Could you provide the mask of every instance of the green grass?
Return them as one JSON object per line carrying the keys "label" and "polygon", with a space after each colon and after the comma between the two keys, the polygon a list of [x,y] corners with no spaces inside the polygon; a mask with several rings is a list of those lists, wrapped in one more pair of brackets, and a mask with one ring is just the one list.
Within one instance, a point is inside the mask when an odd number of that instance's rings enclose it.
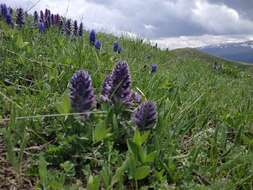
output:
{"label": "green grass", "polygon": [[[80,187],[93,190],[101,188],[108,189],[245,189],[253,189],[253,83],[251,73],[246,70],[220,59],[215,59],[190,50],[170,51],[162,51],[142,42],[124,37],[118,39],[124,50],[122,54],[116,54],[112,52],[112,43],[117,38],[104,34],[97,35],[103,45],[102,50],[99,52],[89,45],[87,32],[82,39],[67,37],[59,33],[56,28],[51,29],[44,34],[40,34],[29,26],[21,30],[8,28],[4,23],[0,22],[0,114],[3,119],[12,119],[3,131],[8,152],[9,160],[16,172],[18,180],[22,182],[21,173],[34,179],[36,189],[76,189]],[[138,132],[134,131],[130,116],[133,109],[117,109],[107,105],[103,105],[93,113],[88,121],[81,123],[72,115],[68,115],[69,111],[67,94],[68,90],[67,86],[71,77],[76,70],[83,69],[87,70],[91,76],[97,97],[99,97],[103,80],[106,75],[110,73],[117,60],[126,60],[129,64],[133,83],[132,88],[143,92],[144,98],[156,102],[158,109],[158,119],[155,130],[150,131],[149,137],[145,141],[145,134],[138,138]],[[150,75],[149,68],[151,63],[158,63],[158,72]],[[223,65],[223,69],[219,71],[214,71],[212,65],[214,60]],[[97,138],[104,130],[107,137]],[[23,163],[27,163],[25,168],[21,170]],[[35,150],[30,147],[40,147]],[[145,70],[144,65],[148,66]]]}

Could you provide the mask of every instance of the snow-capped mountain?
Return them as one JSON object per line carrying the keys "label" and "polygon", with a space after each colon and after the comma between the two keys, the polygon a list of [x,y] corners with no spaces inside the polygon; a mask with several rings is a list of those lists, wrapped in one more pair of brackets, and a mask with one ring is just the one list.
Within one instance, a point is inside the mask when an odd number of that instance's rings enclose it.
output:
{"label": "snow-capped mountain", "polygon": [[214,45],[202,47],[198,48],[198,50],[205,52],[209,54],[227,59],[237,61],[253,64],[253,41],[245,41],[247,42],[233,43],[227,43]]}

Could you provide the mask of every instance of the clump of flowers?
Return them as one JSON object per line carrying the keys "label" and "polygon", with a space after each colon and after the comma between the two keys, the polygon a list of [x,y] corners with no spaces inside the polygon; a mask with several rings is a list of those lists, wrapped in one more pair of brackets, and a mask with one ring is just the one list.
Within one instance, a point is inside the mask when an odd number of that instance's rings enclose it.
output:
{"label": "clump of flowers", "polygon": [[73,75],[70,81],[70,95],[71,105],[74,111],[79,113],[83,113],[87,116],[89,113],[89,112],[95,105],[96,100],[93,89],[92,84],[91,78],[87,71],[81,70],[79,70]]}
{"label": "clump of flowers", "polygon": [[89,40],[92,45],[95,45],[96,39],[96,34],[94,30],[91,30],[90,34],[89,35]]}
{"label": "clump of flowers", "polygon": [[133,113],[132,118],[132,120],[136,126],[137,126],[140,131],[143,131],[148,130],[153,128],[156,122],[157,118],[157,114],[156,107],[154,103],[149,101],[147,101],[139,105]]}
{"label": "clump of flowers", "polygon": [[16,14],[16,23],[20,28],[25,24],[24,19],[24,13],[22,8],[18,8],[16,12],[17,16]]}

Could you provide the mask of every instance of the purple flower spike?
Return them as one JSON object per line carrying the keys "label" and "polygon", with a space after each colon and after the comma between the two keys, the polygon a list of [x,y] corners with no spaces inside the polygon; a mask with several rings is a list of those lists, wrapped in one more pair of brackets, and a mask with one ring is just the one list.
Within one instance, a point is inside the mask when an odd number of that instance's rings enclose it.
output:
{"label": "purple flower spike", "polygon": [[139,93],[132,91],[131,94],[131,100],[135,103],[140,104],[142,99],[142,97]]}
{"label": "purple flower spike", "polygon": [[131,98],[131,80],[130,75],[129,68],[127,63],[123,61],[119,61],[113,70],[111,77],[112,82],[112,86],[110,92],[110,97],[113,102],[121,102],[125,104],[127,104],[130,102]]}
{"label": "purple flower spike", "polygon": [[73,32],[76,37],[78,34],[78,24],[76,20],[74,21]]}
{"label": "purple flower spike", "polygon": [[36,10],[34,13],[34,23],[37,23],[39,19],[38,12]]}
{"label": "purple flower spike", "polygon": [[87,72],[83,70],[79,70],[81,71],[77,71],[72,77],[70,81],[70,94],[71,104],[74,111],[80,113],[86,113],[90,111],[95,105],[96,100],[93,89],[92,84],[91,78],[88,72]]}
{"label": "purple flower spike", "polygon": [[44,18],[44,14],[42,10],[40,12],[40,20],[44,21],[45,19]]}
{"label": "purple flower spike", "polygon": [[5,18],[8,12],[8,8],[7,8],[6,4],[1,4],[1,15]]}
{"label": "purple flower spike", "polygon": [[65,24],[65,32],[69,37],[71,34],[71,29],[72,31],[71,26],[71,21],[72,20],[68,19]]}
{"label": "purple flower spike", "polygon": [[89,35],[89,40],[92,45],[95,45],[96,38],[96,34],[94,30],[92,30]]}
{"label": "purple flower spike", "polygon": [[151,73],[155,73],[157,70],[157,64],[152,64],[151,67]]}
{"label": "purple flower spike", "polygon": [[157,117],[156,107],[154,103],[152,102],[147,101],[138,106],[138,107],[134,112],[132,116],[132,119],[135,124],[141,131],[148,130],[152,128],[153,128],[154,124],[156,123]]}
{"label": "purple flower spike", "polygon": [[113,51],[116,52],[117,52],[119,47],[119,43],[118,42],[114,42],[113,45]]}
{"label": "purple flower spike", "polygon": [[83,23],[80,23],[79,30],[78,29],[78,34],[81,38],[83,35]]}
{"label": "purple flower spike", "polygon": [[101,45],[102,45],[100,41],[98,40],[96,40],[95,44],[95,48],[99,50],[101,49]]}
{"label": "purple flower spike", "polygon": [[45,31],[45,27],[46,29],[45,24],[43,21],[40,21],[38,24],[39,31],[40,33],[44,33]]}
{"label": "purple flower spike", "polygon": [[25,23],[24,20],[24,13],[22,8],[18,8],[16,14],[17,14],[16,19],[16,24],[21,28],[24,24]]}
{"label": "purple flower spike", "polygon": [[111,76],[112,75],[107,75],[103,83],[102,90],[101,94],[100,99],[105,102],[110,100],[109,99],[112,83]]}
{"label": "purple flower spike", "polygon": [[12,27],[14,25],[12,19],[12,15],[8,13],[6,16],[6,23],[10,26]]}

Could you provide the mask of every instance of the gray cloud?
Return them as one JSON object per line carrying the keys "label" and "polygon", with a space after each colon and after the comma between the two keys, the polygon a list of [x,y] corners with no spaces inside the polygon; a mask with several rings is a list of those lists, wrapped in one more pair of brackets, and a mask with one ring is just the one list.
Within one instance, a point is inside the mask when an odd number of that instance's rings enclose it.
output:
{"label": "gray cloud", "polygon": [[[253,9],[253,1],[247,0],[243,1],[235,0],[153,0],[116,0],[45,0],[41,0],[35,8],[36,10],[48,8],[54,12],[58,12],[63,15],[74,19],[83,20],[85,27],[98,29],[116,33],[123,31],[133,33],[151,39],[161,39],[168,38],[173,39],[180,36],[189,36],[218,35],[222,36],[227,35],[241,35],[253,34],[253,14],[250,13]],[[6,1],[0,0],[0,3],[5,2],[12,6],[22,6],[27,9],[33,5],[38,0],[10,0]]]}

